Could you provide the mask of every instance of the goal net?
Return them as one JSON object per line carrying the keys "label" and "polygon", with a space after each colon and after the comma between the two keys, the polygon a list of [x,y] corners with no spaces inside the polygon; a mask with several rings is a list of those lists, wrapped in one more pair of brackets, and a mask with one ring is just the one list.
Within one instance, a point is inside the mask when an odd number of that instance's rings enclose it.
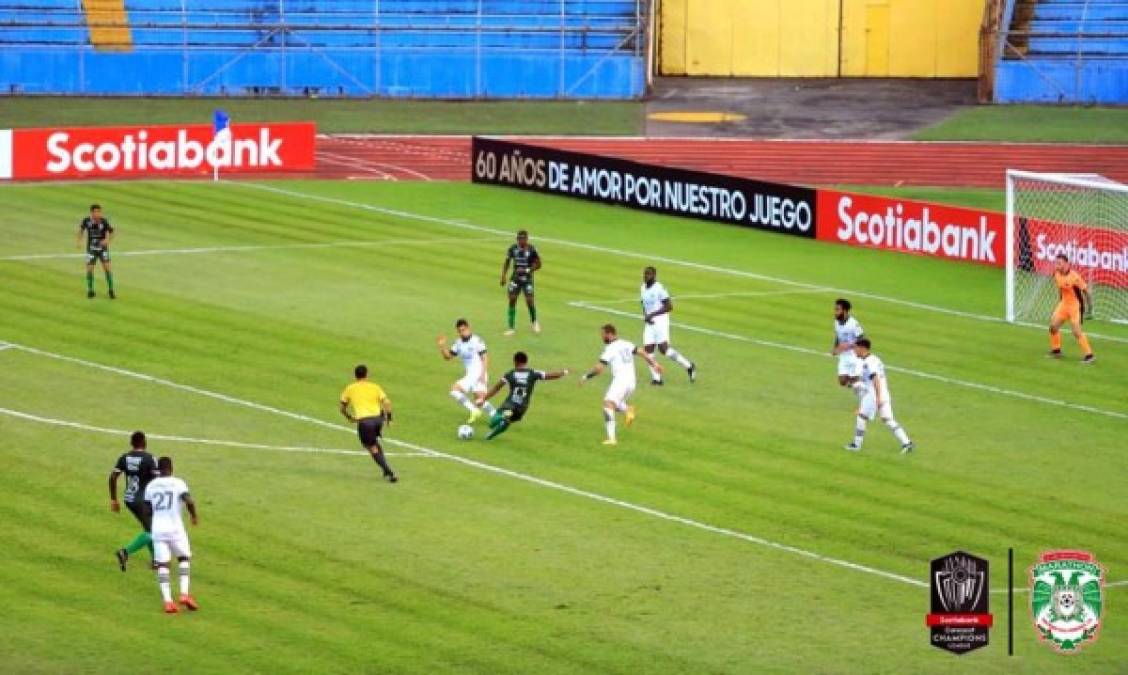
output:
{"label": "goal net", "polygon": [[1056,256],[1064,254],[1088,284],[1093,300],[1092,315],[1099,319],[1128,325],[1128,186],[1094,174],[1053,174],[1008,170],[1006,185],[1007,215],[1006,250],[1006,319],[1011,322],[1046,322],[1060,297],[1052,276]]}

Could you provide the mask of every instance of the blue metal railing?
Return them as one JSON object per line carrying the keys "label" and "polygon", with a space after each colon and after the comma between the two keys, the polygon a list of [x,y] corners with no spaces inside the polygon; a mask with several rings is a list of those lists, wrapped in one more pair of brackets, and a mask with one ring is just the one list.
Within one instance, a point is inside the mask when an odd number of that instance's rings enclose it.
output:
{"label": "blue metal railing", "polygon": [[90,21],[79,0],[0,0],[0,86],[9,92],[121,94],[295,94],[472,98],[509,96],[630,98],[642,95],[645,85],[650,0],[337,0],[328,6],[308,0],[127,0],[128,41],[90,43]]}

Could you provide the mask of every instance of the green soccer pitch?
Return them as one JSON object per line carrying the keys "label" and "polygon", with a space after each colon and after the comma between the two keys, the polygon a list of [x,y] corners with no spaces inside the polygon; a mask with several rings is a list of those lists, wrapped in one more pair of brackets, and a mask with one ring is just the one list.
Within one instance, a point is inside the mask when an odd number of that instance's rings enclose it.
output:
{"label": "green soccer pitch", "polygon": [[[1048,360],[1045,329],[1003,324],[1000,270],[859,249],[468,184],[277,181],[257,184],[136,182],[0,186],[6,213],[0,266],[0,459],[6,486],[0,505],[0,670],[19,672],[300,672],[651,673],[790,672],[1114,672],[1128,663],[1128,464],[1123,459],[1128,420],[1128,330],[1101,322],[1087,324],[1099,362],[1086,368],[1067,334],[1065,361]],[[165,616],[143,552],[122,575],[112,553],[136,533],[131,516],[109,512],[105,478],[134,427],[149,432],[153,454],[171,454],[200,507],[201,524],[191,529],[198,613]],[[650,389],[640,363],[639,418],[612,450],[601,446],[603,378],[577,386],[600,352],[599,325],[613,320],[628,340],[642,337],[636,301],[642,266],[653,263],[675,298],[673,343],[700,366],[696,385],[668,359],[668,385]],[[572,368],[572,377],[539,385],[529,416],[495,441],[455,439],[466,414],[446,394],[461,368],[440,359],[434,339],[466,316],[489,345],[495,380],[520,348],[538,369]],[[1045,549],[1090,549],[1110,573],[1101,638],[1076,657],[1060,656],[1037,640],[1026,608],[1025,571]],[[960,548],[991,560],[994,627],[991,646],[958,659],[927,644],[928,561]],[[905,457],[884,425],[871,424],[864,452],[848,454],[854,397],[837,386],[831,347],[832,302],[845,295],[886,363],[897,416],[918,445]],[[401,482],[387,485],[336,411],[338,395],[360,361],[387,390],[397,410],[388,450]],[[517,336],[503,337],[506,301],[497,281],[505,248],[518,228],[528,228],[545,262],[536,282],[543,335],[531,335],[521,310]],[[86,298],[81,259],[73,246],[76,224],[91,201],[101,202],[118,232],[113,251],[118,298]],[[1015,657],[1006,657],[1006,548],[1016,549]]]}

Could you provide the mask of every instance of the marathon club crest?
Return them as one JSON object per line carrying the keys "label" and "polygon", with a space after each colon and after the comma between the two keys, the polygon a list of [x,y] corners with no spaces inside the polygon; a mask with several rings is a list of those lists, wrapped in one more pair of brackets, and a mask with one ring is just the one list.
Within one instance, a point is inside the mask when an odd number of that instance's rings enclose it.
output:
{"label": "marathon club crest", "polygon": [[989,644],[989,631],[993,621],[989,609],[989,562],[961,550],[930,561],[930,580],[931,612],[927,615],[926,622],[930,629],[930,641],[934,646],[956,654],[964,654]]}
{"label": "marathon club crest", "polygon": [[1042,640],[1052,645],[1055,650],[1064,653],[1076,653],[1086,644],[1096,640],[1101,623],[1103,604],[1104,571],[1092,554],[1083,551],[1062,550],[1044,553],[1030,570],[1031,598],[1031,611],[1035,628]]}

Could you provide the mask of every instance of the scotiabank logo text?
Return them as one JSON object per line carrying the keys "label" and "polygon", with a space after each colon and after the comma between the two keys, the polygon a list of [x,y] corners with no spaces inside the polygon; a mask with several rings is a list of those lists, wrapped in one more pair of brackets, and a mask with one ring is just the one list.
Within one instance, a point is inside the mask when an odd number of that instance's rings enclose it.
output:
{"label": "scotiabank logo text", "polygon": [[1076,266],[1097,270],[1116,272],[1128,272],[1128,244],[1119,248],[1100,247],[1091,240],[1082,242],[1075,239],[1064,241],[1054,241],[1051,236],[1045,233],[1039,233],[1035,239],[1035,256],[1040,261],[1052,261],[1059,255],[1064,255]]}
{"label": "scotiabank logo text", "polygon": [[50,173],[63,173],[72,168],[85,173],[96,171],[111,173],[115,171],[197,169],[205,164],[209,167],[236,167],[277,168],[283,165],[278,151],[283,140],[272,137],[269,128],[262,128],[257,139],[241,139],[226,143],[204,143],[189,138],[188,132],[183,129],[177,131],[175,140],[150,141],[148,132],[144,130],[126,135],[119,141],[109,141],[96,144],[91,142],[72,142],[69,132],[58,132],[50,135],[47,142],[50,159],[46,168]]}
{"label": "scotiabank logo text", "polygon": [[1123,289],[1128,288],[1128,232],[1100,227],[1026,219],[1019,219],[1017,233],[1017,264],[1023,269],[1048,276],[1053,272],[1056,256],[1065,255],[1090,284],[1098,284]]}
{"label": "scotiabank logo text", "polygon": [[1004,222],[1002,214],[903,200],[820,190],[818,201],[820,231],[817,238],[867,247],[873,247],[1001,266],[1004,261]]}
{"label": "scotiabank logo text", "polygon": [[17,129],[12,132],[12,179],[89,178],[156,176],[174,174],[188,175],[209,173],[215,168],[228,172],[263,172],[311,170],[315,167],[315,126],[311,123],[286,123],[282,124],[233,124],[229,139],[216,142],[211,125],[76,128],[64,129]]}

